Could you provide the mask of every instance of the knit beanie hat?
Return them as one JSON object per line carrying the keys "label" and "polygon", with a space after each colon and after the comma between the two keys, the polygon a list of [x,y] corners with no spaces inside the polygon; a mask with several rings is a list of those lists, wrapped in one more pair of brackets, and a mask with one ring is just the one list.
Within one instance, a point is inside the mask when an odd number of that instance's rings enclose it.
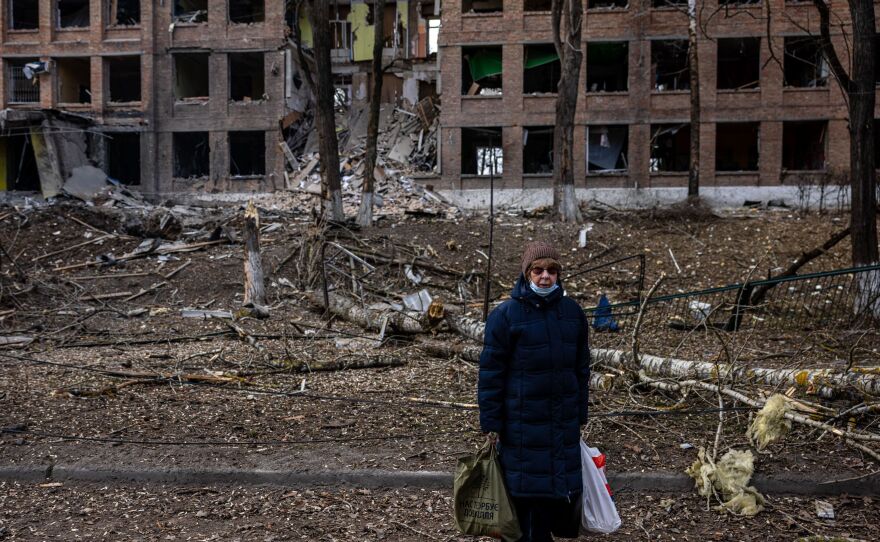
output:
{"label": "knit beanie hat", "polygon": [[522,274],[526,276],[531,265],[535,260],[545,258],[550,258],[559,262],[560,258],[560,254],[551,244],[540,241],[537,241],[527,244],[524,250],[522,260]]}

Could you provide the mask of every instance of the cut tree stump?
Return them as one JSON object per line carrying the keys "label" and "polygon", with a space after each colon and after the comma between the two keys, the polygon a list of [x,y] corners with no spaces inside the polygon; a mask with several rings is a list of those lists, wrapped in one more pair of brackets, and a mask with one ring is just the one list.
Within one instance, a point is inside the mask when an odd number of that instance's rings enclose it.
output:
{"label": "cut tree stump", "polygon": [[245,277],[244,307],[248,315],[260,318],[267,318],[269,314],[266,302],[263,270],[261,260],[259,231],[260,233],[259,214],[252,200],[248,202],[244,216],[245,222],[243,234],[245,249],[244,273]]}

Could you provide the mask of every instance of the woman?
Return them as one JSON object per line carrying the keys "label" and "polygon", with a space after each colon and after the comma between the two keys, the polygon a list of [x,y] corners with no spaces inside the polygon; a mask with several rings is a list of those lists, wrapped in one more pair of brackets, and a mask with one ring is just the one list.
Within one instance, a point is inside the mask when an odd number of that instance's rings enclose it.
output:
{"label": "woman", "polygon": [[564,295],[559,278],[561,270],[559,254],[551,244],[536,242],[526,246],[522,260],[522,273],[512,291],[511,298],[495,309],[488,318],[480,364],[478,391],[481,427],[487,438],[497,446],[507,488],[515,505],[523,534],[522,542],[551,542],[554,535],[567,538],[577,538],[579,524],[578,503],[582,488],[580,448],[580,427],[586,423],[588,411],[589,354],[586,316],[577,303]]}

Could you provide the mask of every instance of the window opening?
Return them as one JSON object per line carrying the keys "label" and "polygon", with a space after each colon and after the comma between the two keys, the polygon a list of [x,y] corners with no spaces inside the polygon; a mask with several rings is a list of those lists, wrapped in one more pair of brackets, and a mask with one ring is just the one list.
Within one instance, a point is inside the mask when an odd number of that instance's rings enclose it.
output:
{"label": "window opening", "polygon": [[587,88],[588,92],[624,92],[628,90],[628,42],[595,42],[587,44],[587,58],[586,62]]}
{"label": "window opening", "polygon": [[234,177],[248,177],[265,175],[265,133],[261,131],[235,131],[228,133],[228,139],[230,163],[230,175]]}
{"label": "window opening", "polygon": [[527,127],[523,128],[523,170],[525,174],[552,174],[554,161],[553,154],[554,126],[541,126],[539,127]]}
{"label": "window opening", "polygon": [[502,95],[502,46],[492,47],[462,47],[462,95]]}
{"label": "window opening", "polygon": [[437,18],[428,19],[428,37],[427,52],[428,56],[435,55],[439,50],[439,36],[441,28],[441,19]]}
{"label": "window opening", "polygon": [[210,149],[208,132],[175,132],[173,136],[173,177],[183,179],[206,177],[210,175]]}
{"label": "window opening", "polygon": [[58,102],[68,104],[84,104],[91,103],[91,93],[90,58],[61,58],[56,60],[58,79]]}
{"label": "window opening", "polygon": [[40,76],[25,68],[29,64],[40,64],[39,60],[23,60],[5,59],[7,74],[8,101],[11,103],[39,103],[40,99]]}
{"label": "window opening", "polygon": [[650,172],[677,172],[688,171],[690,163],[690,124],[664,124],[652,125]]}
{"label": "window opening", "polygon": [[174,67],[174,91],[176,100],[207,100],[209,96],[209,53],[179,53],[173,55]]}
{"label": "window opening", "polygon": [[652,0],[652,6],[655,8],[673,7],[686,6],[688,1],[689,0]]}
{"label": "window opening", "polygon": [[137,102],[141,101],[141,60],[139,56],[126,56],[122,57],[106,57],[109,84],[108,88],[109,92],[108,101],[114,103]]}
{"label": "window opening", "polygon": [[473,175],[488,176],[492,174],[500,176],[502,172],[503,160],[503,150],[501,144],[502,128],[463,128],[461,133],[462,141],[462,150],[461,173],[465,175]]}
{"label": "window opening", "polygon": [[90,15],[89,0],[57,0],[56,4],[57,24],[58,28],[82,28],[90,26]]}
{"label": "window opening", "polygon": [[786,37],[784,41],[784,86],[805,88],[826,86],[829,74],[829,67],[823,56],[817,39],[811,36],[800,36],[796,37]]}
{"label": "window opening", "polygon": [[655,91],[690,90],[690,74],[688,56],[688,40],[680,39],[678,40],[655,40],[651,42],[652,77]]}
{"label": "window opening", "polygon": [[36,191],[40,190],[39,172],[33,146],[29,135],[15,135],[13,136],[4,136],[6,152],[6,167],[7,189],[15,191]]}
{"label": "window opening", "polygon": [[628,0],[589,0],[588,5],[588,9],[624,9],[628,7]]}
{"label": "window opening", "polygon": [[8,14],[9,19],[8,26],[10,30],[34,30],[39,28],[39,2],[35,0],[10,0],[8,5],[9,9]]}
{"label": "window opening", "polygon": [[717,43],[717,88],[729,90],[754,89],[759,87],[760,79],[760,38],[746,37],[748,38],[720,38]]}
{"label": "window opening", "polygon": [[524,0],[524,11],[528,12],[531,11],[551,11],[552,7],[552,0]]}
{"label": "window opening", "polygon": [[754,122],[746,123],[717,123],[716,128],[716,136],[715,169],[719,172],[746,171],[757,171],[759,160],[759,123]]}
{"label": "window opening", "polygon": [[825,161],[827,141],[827,121],[789,121],[783,123],[783,170],[800,170],[811,171],[824,170],[826,166]]}
{"label": "window opening", "polygon": [[628,170],[628,125],[597,125],[587,127],[587,172],[592,173],[605,173],[624,172]]}
{"label": "window opening", "polygon": [[462,13],[498,13],[503,11],[502,0],[462,0]]}
{"label": "window opening", "polygon": [[554,44],[540,44],[536,45],[525,45],[524,50],[524,59],[523,90],[525,94],[548,93],[556,93],[561,72],[561,63],[555,48]]}
{"label": "window opening", "polygon": [[141,185],[141,168],[140,133],[134,132],[113,132],[106,134],[106,159],[108,176],[126,185]]}
{"label": "window opening", "polygon": [[249,24],[261,22],[265,21],[265,4],[264,0],[229,0],[229,21],[234,24]]}
{"label": "window opening", "polygon": [[175,22],[192,23],[205,23],[208,19],[208,0],[173,0],[173,9],[172,13]]}
{"label": "window opening", "polygon": [[140,24],[140,0],[110,0],[109,5],[109,20],[113,22],[112,24],[119,26],[135,26]]}
{"label": "window opening", "polygon": [[265,95],[264,53],[229,53],[230,99],[234,101],[254,101],[263,100]]}

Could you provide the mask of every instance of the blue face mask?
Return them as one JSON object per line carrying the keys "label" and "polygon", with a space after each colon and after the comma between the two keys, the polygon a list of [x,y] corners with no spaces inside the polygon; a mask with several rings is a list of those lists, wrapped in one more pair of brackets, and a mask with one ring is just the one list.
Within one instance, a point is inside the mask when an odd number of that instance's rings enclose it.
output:
{"label": "blue face mask", "polygon": [[529,281],[529,285],[532,291],[539,295],[544,296],[548,295],[554,291],[559,287],[558,283],[554,283],[551,287],[546,288],[542,288],[533,283],[534,282]]}

